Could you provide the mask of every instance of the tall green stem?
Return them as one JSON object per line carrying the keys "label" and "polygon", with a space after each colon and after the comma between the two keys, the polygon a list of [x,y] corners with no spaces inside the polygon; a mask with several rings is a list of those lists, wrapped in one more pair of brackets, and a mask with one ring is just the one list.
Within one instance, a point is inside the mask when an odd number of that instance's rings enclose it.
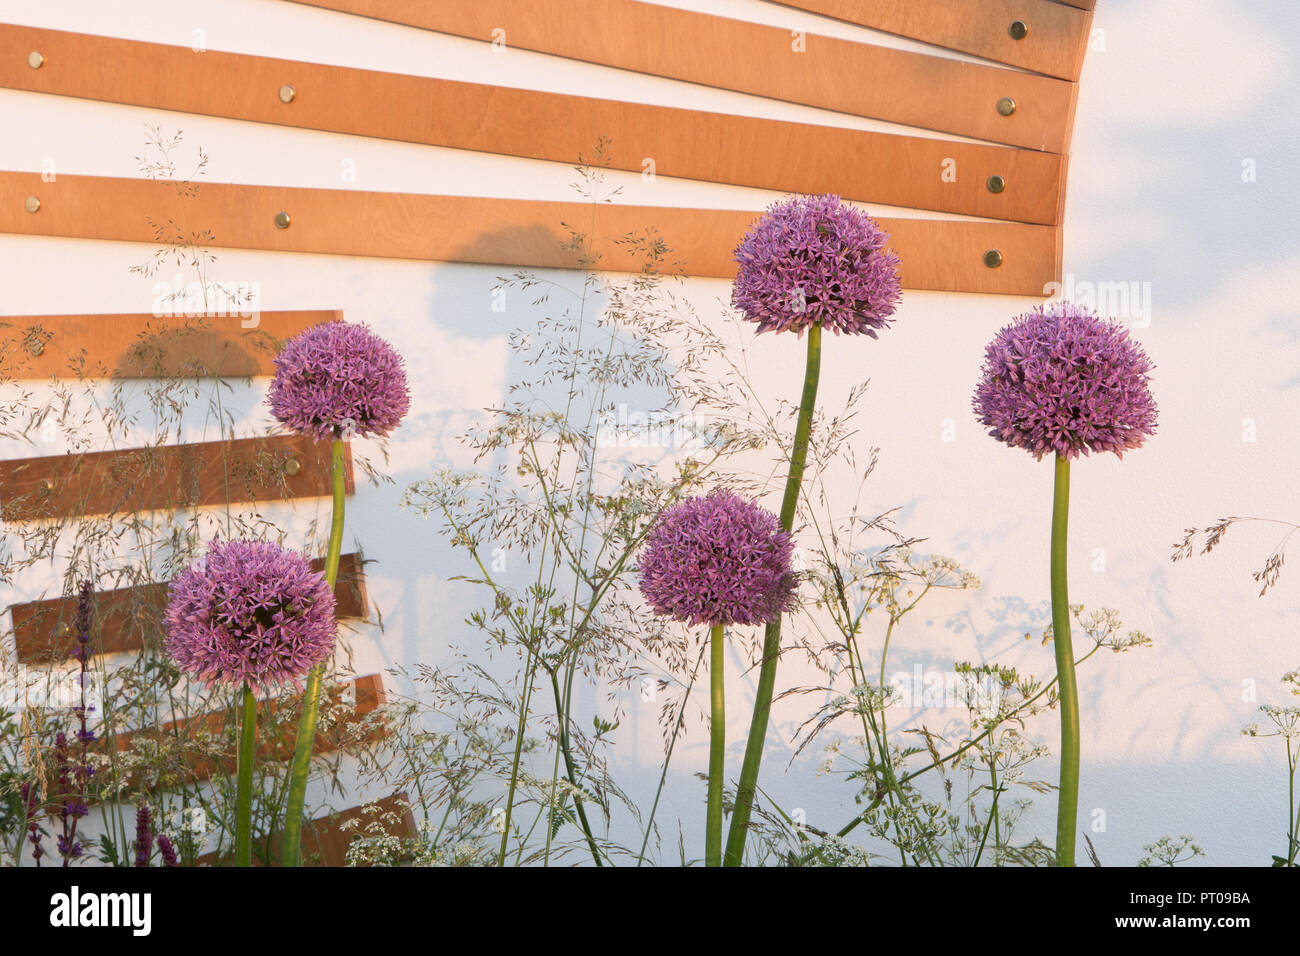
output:
{"label": "tall green stem", "polygon": [[[727,841],[724,864],[732,867],[741,865],[766,737],[780,648],[781,618],[777,617],[766,624],[761,664],[753,713]],[[806,370],[789,469],[780,515],[781,528],[789,533],[793,528],[805,465],[820,372],[821,346],[821,327],[815,323],[808,330]]]}
{"label": "tall green stem", "polygon": [[724,625],[716,625],[711,630],[710,682],[711,686],[711,733],[708,786],[705,864],[709,867],[720,867],[722,863],[722,833],[725,744],[726,733],[725,720],[724,672],[725,666]]}
{"label": "tall green stem", "polygon": [[1074,866],[1078,805],[1080,730],[1077,687],[1070,629],[1070,615],[1067,586],[1067,541],[1070,469],[1068,459],[1057,455],[1055,473],[1050,566],[1053,637],[1058,677],[1061,724],[1061,757],[1057,823],[1057,861],[1059,866]]}
{"label": "tall green stem", "polygon": [[241,741],[238,757],[236,807],[236,830],[235,865],[241,867],[250,867],[252,858],[252,780],[255,757],[257,731],[256,726],[257,702],[252,690],[245,684],[242,691]]}
{"label": "tall green stem", "polygon": [[[297,867],[301,864],[301,832],[307,782],[319,714],[321,690],[325,665],[321,663],[313,667],[308,675],[303,695],[299,726],[291,768],[281,865]],[[333,497],[331,528],[325,570],[326,581],[332,592],[336,586],[344,526],[345,502],[344,441],[337,437],[332,443],[332,475]]]}

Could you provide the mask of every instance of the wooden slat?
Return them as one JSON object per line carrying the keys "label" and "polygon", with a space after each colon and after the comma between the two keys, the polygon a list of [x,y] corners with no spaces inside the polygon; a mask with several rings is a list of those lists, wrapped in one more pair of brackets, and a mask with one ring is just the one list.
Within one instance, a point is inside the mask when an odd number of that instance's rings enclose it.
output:
{"label": "wooden slat", "polygon": [[[772,120],[209,51],[200,55],[181,47],[0,24],[0,86],[126,104],[570,163],[587,153],[602,136],[610,143],[606,157],[612,168],[641,172],[650,159],[657,174],[793,192],[830,193],[877,203],[1044,224],[1059,223],[1064,161],[1059,154]],[[39,70],[28,67],[25,54],[38,49],[46,60]],[[995,195],[985,184],[994,175],[1002,176],[1008,187]],[[276,93],[284,83],[294,86],[294,101],[285,105]],[[947,167],[957,171],[955,182],[943,176]]]}
{"label": "wooden slat", "polygon": [[[169,587],[167,583],[154,583],[99,592],[94,595],[94,620],[90,653],[96,655],[137,651],[161,634],[163,614],[168,603]],[[77,646],[76,636],[72,631],[78,600],[75,595],[19,604],[10,608],[18,662],[39,665],[63,662],[73,657]],[[361,556],[350,552],[341,556],[335,593],[337,602],[336,615],[339,619],[367,618],[368,608]],[[314,570],[323,571],[325,560],[319,558],[312,561]]]}
{"label": "wooden slat", "polygon": [[[387,836],[399,839],[416,836],[416,825],[408,794],[402,792],[356,807],[328,814],[316,819],[303,828],[301,846],[304,865],[319,865],[329,867],[341,867],[347,865],[347,849],[358,834],[345,825],[357,820],[368,828],[377,825]],[[195,861],[197,866],[216,866],[231,865],[233,854],[220,861],[214,852],[199,856]],[[272,859],[278,859],[279,834],[271,840],[270,853]],[[255,852],[253,866],[263,866],[261,860]],[[397,818],[395,822],[386,819],[393,816]]]}
{"label": "wooden slat", "polygon": [[[1057,77],[1078,80],[1091,28],[1091,10],[1095,3],[1060,3],[1050,0],[838,0],[775,0],[777,3]],[[1011,36],[1009,28],[1014,21],[1022,21],[1029,30],[1019,41]]]}
{"label": "wooden slat", "polygon": [[[490,42],[503,32],[507,46],[920,127],[1053,152],[1067,152],[1077,87],[1071,81],[816,35],[805,35],[797,45],[790,30],[630,0],[297,0],[305,4]],[[1012,117],[999,116],[995,105],[1000,97],[1011,97],[1018,105]],[[975,12],[986,6],[965,0],[947,0],[947,5]],[[1009,20],[986,28],[1006,40]],[[1080,13],[1062,7],[1057,19]],[[1030,35],[1051,34],[1045,26]],[[1076,54],[1081,58],[1087,29]]]}
{"label": "wooden slat", "polygon": [[246,317],[236,315],[156,316],[148,314],[93,314],[0,316],[0,381],[57,378],[98,379],[267,376],[273,373],[272,360],[280,343],[308,327],[342,318],[342,311],[265,311]]}
{"label": "wooden slat", "polygon": [[[331,455],[328,441],[319,443],[298,435],[267,437],[0,461],[0,520],[17,521],[179,509],[208,505],[327,496],[331,494]],[[346,461],[348,494],[353,492],[352,465],[349,446]],[[293,475],[286,466],[293,460],[300,466]]]}
{"label": "wooden slat", "polygon": [[[217,736],[225,733],[229,722],[239,720],[232,711],[220,711],[141,730],[123,732],[96,742],[95,748],[102,751],[112,747],[119,753],[127,752],[138,739],[180,741],[183,747],[201,733]],[[350,730],[362,719],[386,704],[386,693],[381,675],[373,674],[354,678],[351,682],[355,695],[355,709],[343,720],[318,732],[313,753],[319,755],[337,751],[346,741]],[[293,721],[276,736],[266,732],[279,708],[279,698],[258,704],[259,737],[258,744],[258,761],[285,761],[293,755],[298,722]],[[206,752],[208,748],[195,746],[192,751],[180,755],[188,766],[187,781],[202,782],[219,773],[233,773],[236,768],[236,755],[232,752],[223,759],[211,759]],[[328,688],[329,700],[322,700],[322,706],[336,706],[343,698],[344,687]],[[385,732],[382,727],[364,735],[363,740],[373,742],[383,738]]]}
{"label": "wooden slat", "polygon": [[[582,263],[564,223],[582,224],[591,236],[601,269],[637,273],[643,265],[636,248],[616,240],[653,229],[692,276],[734,277],[733,250],[760,212],[505,199],[203,183],[194,197],[182,198],[173,184],[144,180],[64,175],[48,185],[36,173],[0,172],[0,232],[142,242],[156,241],[147,218],[179,218],[202,224],[213,233],[212,246],[284,251],[577,269]],[[881,222],[902,260],[902,281],[905,288],[1043,296],[1045,285],[1060,278],[1060,227],[1014,223],[883,218]],[[991,270],[982,263],[985,251],[1001,249],[1004,265]],[[23,201],[31,194],[42,199],[39,212],[27,213]],[[291,213],[288,229],[275,228],[274,218],[279,211]]]}

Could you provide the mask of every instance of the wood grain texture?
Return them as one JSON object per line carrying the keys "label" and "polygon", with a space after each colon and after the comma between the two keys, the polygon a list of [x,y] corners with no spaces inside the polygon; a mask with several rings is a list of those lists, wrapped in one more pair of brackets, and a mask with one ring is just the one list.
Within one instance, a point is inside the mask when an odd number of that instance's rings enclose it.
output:
{"label": "wood grain texture", "polygon": [[[1082,2],[1061,4],[1052,0],[837,0],[773,0],[781,4],[1056,77],[1077,80],[1080,75],[1091,26],[1091,4],[1085,7]],[[1022,21],[1029,30],[1019,41],[1008,30],[1014,21]]]}
{"label": "wood grain texture", "polygon": [[[219,773],[232,774],[236,768],[237,760],[234,746],[228,754],[213,756],[211,740],[202,742],[201,737],[222,737],[238,726],[238,718],[233,709],[167,723],[154,727],[120,733],[97,741],[94,747],[102,752],[112,748],[121,754],[142,741],[150,747],[169,750],[176,762],[187,767],[186,779],[190,782],[202,782]],[[314,753],[318,755],[335,752],[351,744],[365,744],[383,739],[387,731],[382,725],[359,729],[358,724],[385,704],[387,700],[382,675],[372,674],[354,678],[345,685],[326,686],[321,705],[323,710],[340,707],[350,692],[355,703],[347,717],[317,731]],[[277,720],[280,699],[260,702],[258,709],[258,761],[286,761],[293,755],[298,721]],[[278,728],[278,733],[271,732],[272,727]]]}
{"label": "wood grain texture", "polygon": [[[504,36],[505,46],[533,51],[995,142],[1061,153],[1068,151],[1077,87],[1072,81],[811,34],[797,39],[786,29],[629,0],[296,0],[300,3],[484,41]],[[925,4],[980,11],[987,5],[963,0],[924,0]],[[1014,99],[1018,107],[1010,118],[998,115],[995,104],[1004,95]],[[1010,20],[985,28],[1001,48]],[[1037,45],[1052,32],[1045,23],[1032,33]],[[1063,6],[1056,20],[1082,16]],[[1076,56],[1081,59],[1085,43],[1078,42]],[[1028,0],[1052,8],[1047,0]],[[988,0],[998,6],[1011,0]]]}
{"label": "wood grain texture", "polygon": [[0,316],[0,381],[58,378],[73,379],[101,379],[247,377],[272,375],[274,355],[281,342],[314,325],[342,319],[342,311],[317,310],[313,311],[262,311],[248,316],[207,314],[187,316],[156,316],[149,314],[93,314]]}
{"label": "wood grain texture", "polygon": [[[1063,157],[1039,151],[814,125],[233,54],[32,28],[0,25],[0,87],[568,163],[590,154],[599,140],[609,141],[605,157],[612,168],[641,172],[652,162],[654,174],[792,192],[833,193],[862,201],[1042,224],[1059,223]],[[38,71],[26,66],[25,51],[40,50],[46,62]],[[985,187],[990,176],[1001,175],[1009,187],[996,195]],[[283,104],[276,93],[286,82],[295,88],[294,101]],[[955,182],[943,178],[949,166],[959,172]]]}
{"label": "wood grain texture", "polygon": [[[181,509],[209,505],[329,496],[331,492],[331,450],[328,442],[319,442],[297,435],[278,436],[10,460],[0,462],[0,519],[9,522]],[[350,445],[345,458],[347,492],[354,492]],[[297,472],[290,475],[291,462],[297,462]]]}
{"label": "wood grain texture", "polygon": [[[156,242],[149,220],[172,218],[201,223],[214,234],[210,246],[280,251],[574,269],[582,264],[565,223],[581,224],[602,269],[617,272],[642,272],[641,249],[618,240],[652,231],[691,276],[731,278],[736,273],[732,252],[760,212],[312,189],[203,183],[194,196],[181,196],[173,182],[63,175],[54,183],[42,183],[38,173],[0,172],[0,232],[140,242]],[[904,288],[1043,296],[1045,284],[1060,280],[1060,227],[1017,223],[881,218],[902,261],[901,276]],[[1003,253],[1004,265],[991,270],[982,263],[985,251],[995,248]],[[40,212],[29,214],[22,205],[29,194],[41,197]],[[281,210],[291,213],[290,228],[277,229],[273,218]]]}
{"label": "wood grain texture", "polygon": [[[302,858],[305,865],[340,867],[347,865],[347,850],[358,833],[349,826],[356,821],[365,834],[382,834],[399,839],[416,836],[417,830],[408,795],[404,791],[363,805],[323,815],[303,827],[302,842]],[[231,865],[233,854],[220,860],[214,852],[199,856],[195,861],[197,866],[218,866]],[[279,834],[270,840],[269,858],[278,860]],[[263,866],[255,852],[253,866]]]}
{"label": "wood grain texture", "polygon": [[[163,614],[168,602],[169,584],[154,583],[96,592],[93,601],[93,625],[89,648],[92,656],[137,651],[161,638]],[[13,605],[10,609],[18,662],[39,665],[64,662],[76,654],[77,637],[72,630],[78,599],[70,596]],[[358,553],[341,554],[335,593],[338,619],[355,619],[368,617],[368,606],[362,562]],[[319,558],[312,561],[315,571],[324,571],[324,560]]]}

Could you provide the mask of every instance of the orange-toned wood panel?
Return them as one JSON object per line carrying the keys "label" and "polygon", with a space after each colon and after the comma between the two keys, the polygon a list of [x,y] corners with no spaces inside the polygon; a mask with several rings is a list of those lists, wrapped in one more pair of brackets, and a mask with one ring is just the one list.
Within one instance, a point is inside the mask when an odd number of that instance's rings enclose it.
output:
{"label": "orange-toned wood panel", "polygon": [[[160,634],[162,616],[168,602],[169,586],[165,582],[101,591],[94,595],[94,619],[90,647],[92,656],[141,650],[150,634]],[[15,605],[10,608],[18,662],[26,664],[46,664],[62,662],[74,656],[78,639],[72,630],[78,600],[74,595]],[[350,552],[341,556],[336,587],[337,617],[341,619],[364,618],[369,614],[361,556]],[[313,566],[318,572],[324,569],[324,559],[314,559]]]}
{"label": "orange-toned wood panel", "polygon": [[[637,249],[619,239],[653,229],[692,276],[731,278],[735,272],[733,250],[760,212],[309,189],[204,183],[194,197],[182,198],[172,184],[143,180],[61,175],[55,183],[44,183],[36,173],[0,172],[0,232],[142,242],[154,241],[147,217],[187,218],[213,232],[212,246],[347,255],[563,268],[581,267],[564,222],[587,226],[602,270],[641,272]],[[1060,227],[1016,223],[881,218],[902,261],[902,280],[905,288],[1042,296],[1046,284],[1060,279]],[[1001,250],[1002,266],[988,269],[982,257],[991,249]],[[39,212],[27,213],[23,200],[32,195],[40,198]],[[290,214],[289,229],[276,228],[274,220],[280,210]]]}
{"label": "orange-toned wood panel", "polygon": [[[641,172],[650,161],[656,174],[794,192],[829,193],[885,204],[1044,224],[1059,222],[1063,157],[1045,152],[813,125],[233,54],[32,28],[0,25],[0,85],[10,88],[570,163],[590,151],[603,136],[609,143],[606,158],[613,168]],[[28,67],[25,54],[35,49],[45,58],[39,70]],[[277,93],[285,83],[294,87],[292,102],[283,103]],[[995,194],[986,185],[991,177],[1000,176],[1006,187]]]}
{"label": "orange-toned wood panel", "polygon": [[[507,49],[513,47],[925,128],[1054,152],[1067,152],[1076,94],[1076,84],[1065,80],[811,34],[796,42],[790,30],[630,0],[297,0],[301,3],[485,41],[503,36]],[[1008,96],[1018,105],[1011,116],[1000,116],[995,104]],[[982,7],[967,0],[950,0],[949,6],[975,11]],[[1006,24],[989,24],[987,29],[1006,38]]]}
{"label": "orange-toned wood panel", "polygon": [[[278,436],[0,461],[0,520],[18,521],[186,508],[217,504],[327,496],[331,494],[331,454],[328,442],[317,442],[299,435]],[[349,446],[346,459],[348,494],[353,492],[352,464]]]}
{"label": "orange-toned wood panel", "polygon": [[160,317],[148,314],[97,314],[0,316],[0,381],[50,378],[119,379],[181,377],[222,377],[265,376],[273,373],[272,360],[280,343],[312,325],[342,319],[342,311],[261,311],[246,316],[214,314]]}
{"label": "orange-toned wood panel", "polygon": [[[355,724],[387,703],[382,675],[372,674],[351,679],[356,705],[346,718],[318,732],[313,753],[320,755],[337,751],[348,742],[373,742],[384,738],[386,731],[381,725],[359,733]],[[221,711],[142,730],[123,732],[95,743],[95,748],[103,750],[113,747],[119,754],[129,750],[136,741],[167,739],[177,742],[183,748],[201,732],[214,736],[222,734],[230,722],[238,722],[233,711]],[[280,706],[277,699],[259,705],[259,759],[283,762],[293,755],[298,721],[291,721],[277,734],[268,733],[266,729],[276,724],[274,718]],[[206,745],[201,751],[196,748],[180,755],[189,767],[189,779],[194,782],[204,781],[219,773],[233,773],[236,768],[236,756],[233,752],[221,759],[214,759]],[[328,699],[322,702],[323,707],[337,707],[344,700],[345,686],[328,687]]]}
{"label": "orange-toned wood panel", "polygon": [[[1057,77],[1078,80],[1090,32],[1092,4],[1067,1],[1068,5],[1047,0],[844,0],[775,0],[777,3]],[[1018,22],[1024,25],[1024,32],[1010,29]]]}
{"label": "orange-toned wood panel", "polygon": [[[341,867],[347,865],[347,849],[358,834],[347,825],[357,821],[367,833],[382,832],[390,837],[401,839],[416,836],[416,825],[407,793],[402,792],[356,807],[322,816],[304,827],[302,837],[302,857],[307,865],[319,865],[327,867]],[[230,865],[231,857],[219,861],[215,853],[208,853],[197,858],[196,865],[203,866]],[[278,859],[278,835],[271,840],[270,853],[271,859]],[[262,862],[255,851],[253,866],[263,866]]]}

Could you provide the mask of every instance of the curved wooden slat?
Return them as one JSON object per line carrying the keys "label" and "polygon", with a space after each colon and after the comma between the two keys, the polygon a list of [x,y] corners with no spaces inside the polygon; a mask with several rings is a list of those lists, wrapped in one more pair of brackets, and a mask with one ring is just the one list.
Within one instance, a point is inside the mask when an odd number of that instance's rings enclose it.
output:
{"label": "curved wooden slat", "polygon": [[[631,0],[294,0],[301,3],[435,31],[578,60],[997,142],[1060,153],[1068,151],[1077,85],[1067,80],[811,34],[793,38],[790,30]],[[995,107],[1001,97],[1011,97],[1018,105],[1012,116],[1000,116]],[[950,6],[977,9],[969,0],[949,0]]]}
{"label": "curved wooden slat", "polygon": [[[574,269],[584,267],[565,223],[581,224],[590,234],[599,269],[638,273],[644,267],[638,248],[619,240],[651,231],[663,240],[691,276],[732,278],[735,273],[733,250],[760,212],[505,199],[203,183],[194,196],[182,196],[173,182],[64,175],[47,184],[35,173],[0,172],[0,232],[142,242],[157,241],[149,219],[174,219],[200,223],[213,234],[210,246],[250,249]],[[1045,285],[1060,279],[1060,227],[1017,223],[881,218],[901,261],[904,288],[1043,296]],[[988,269],[982,258],[989,249],[1001,250],[1002,266]],[[40,198],[39,212],[28,213],[23,202],[31,195]],[[288,228],[276,228],[275,218],[282,211],[290,215]]]}
{"label": "curved wooden slat", "polygon": [[273,373],[272,361],[278,344],[310,326],[342,319],[342,311],[311,310],[307,311],[261,311],[245,315],[156,316],[148,314],[93,314],[0,316],[0,381],[58,378],[99,379],[266,376]]}
{"label": "curved wooden slat", "polygon": [[[1046,0],[833,0],[775,0],[773,2],[1061,78],[1077,80],[1080,75],[1090,31],[1092,3]],[[1019,40],[1011,34],[1010,26],[1019,20],[1028,30]]]}
{"label": "curved wooden slat", "polygon": [[[330,444],[295,435],[258,438],[153,447],[0,461],[0,519],[10,522],[188,508],[216,504],[329,496],[332,492]],[[350,444],[346,449],[347,493],[354,493]]]}
{"label": "curved wooden slat", "polygon": [[[92,656],[141,650],[149,633],[158,633],[169,594],[169,584],[155,583],[97,592],[94,596],[94,624],[91,647]],[[76,637],[71,630],[79,600],[73,595],[14,605],[10,609],[17,659],[22,664],[48,664],[66,661],[76,654]],[[368,614],[363,564],[358,553],[341,554],[335,591],[337,617],[341,619],[366,618]],[[317,572],[324,570],[324,560],[317,558],[311,563]]]}
{"label": "curved wooden slat", "polygon": [[[196,54],[189,48],[0,24],[0,87],[569,163],[604,139],[609,143],[605,158],[613,168],[641,172],[652,162],[655,174],[793,192],[830,193],[876,203],[1043,224],[1059,223],[1064,162],[1060,154],[789,122],[210,51]],[[45,57],[41,69],[30,69],[25,56],[34,49]],[[994,194],[985,185],[992,176],[1000,176],[1006,188]],[[286,84],[293,87],[292,102],[282,102],[277,92]]]}

